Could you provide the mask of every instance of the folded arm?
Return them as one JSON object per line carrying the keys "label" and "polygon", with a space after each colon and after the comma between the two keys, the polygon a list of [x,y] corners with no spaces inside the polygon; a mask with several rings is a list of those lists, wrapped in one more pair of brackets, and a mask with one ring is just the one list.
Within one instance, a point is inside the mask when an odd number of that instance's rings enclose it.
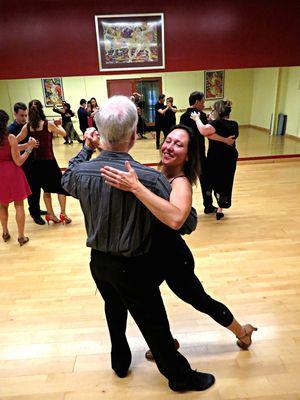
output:
{"label": "folded arm", "polygon": [[204,136],[209,137],[209,139],[225,143],[226,144],[232,146],[235,142],[235,136],[225,137],[223,137],[217,134],[215,129],[212,125],[208,124],[203,124],[200,118],[200,114],[196,112],[192,112],[190,117],[194,120],[197,126],[199,132]]}
{"label": "folded arm", "polygon": [[26,160],[34,147],[36,147],[37,143],[35,139],[29,137],[29,141],[23,146],[25,146],[25,150],[23,154],[21,156],[17,138],[12,134],[11,133],[8,137],[9,143],[11,148],[11,152],[12,158],[14,162],[17,166],[21,166]]}

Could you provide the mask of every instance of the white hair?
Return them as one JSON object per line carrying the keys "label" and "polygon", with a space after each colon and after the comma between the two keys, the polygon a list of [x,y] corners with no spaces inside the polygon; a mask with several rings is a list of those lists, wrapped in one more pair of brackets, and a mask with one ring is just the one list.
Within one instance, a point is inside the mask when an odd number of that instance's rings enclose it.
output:
{"label": "white hair", "polygon": [[101,109],[95,116],[95,120],[101,139],[110,144],[117,144],[129,142],[132,135],[135,131],[137,125],[138,117],[135,104],[125,96],[113,96],[105,103]]}

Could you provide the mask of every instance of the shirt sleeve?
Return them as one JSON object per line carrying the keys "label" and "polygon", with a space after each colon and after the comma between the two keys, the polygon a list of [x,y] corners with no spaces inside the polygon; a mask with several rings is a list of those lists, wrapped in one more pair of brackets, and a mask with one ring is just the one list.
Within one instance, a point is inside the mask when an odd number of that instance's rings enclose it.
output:
{"label": "shirt sleeve", "polygon": [[52,111],[57,113],[59,114],[62,114],[62,112],[58,109],[55,107],[54,108],[53,106]]}
{"label": "shirt sleeve", "polygon": [[68,169],[67,169],[63,175],[61,183],[62,183],[62,187],[70,194],[74,197],[78,199],[78,175],[76,172],[77,166],[81,164],[82,162],[89,161],[93,153],[93,150],[86,146],[84,146],[80,152],[73,158],[69,161]]}
{"label": "shirt sleeve", "polygon": [[196,210],[192,207],[190,213],[187,218],[185,222],[181,228],[178,231],[181,235],[190,234],[196,229],[198,220],[197,219],[197,214]]}
{"label": "shirt sleeve", "polygon": [[166,177],[163,174],[159,173],[154,192],[156,194],[164,199],[169,200],[170,195],[171,191],[171,186],[169,182]]}
{"label": "shirt sleeve", "polygon": [[206,113],[202,112],[201,111],[200,116],[201,122],[206,125],[207,124],[209,123],[208,120]]}
{"label": "shirt sleeve", "polygon": [[7,127],[7,131],[10,133],[15,135],[15,131],[13,125],[13,123],[11,124]]}
{"label": "shirt sleeve", "polygon": [[239,135],[239,128],[238,123],[234,121],[235,122],[234,127],[234,134],[237,139]]}

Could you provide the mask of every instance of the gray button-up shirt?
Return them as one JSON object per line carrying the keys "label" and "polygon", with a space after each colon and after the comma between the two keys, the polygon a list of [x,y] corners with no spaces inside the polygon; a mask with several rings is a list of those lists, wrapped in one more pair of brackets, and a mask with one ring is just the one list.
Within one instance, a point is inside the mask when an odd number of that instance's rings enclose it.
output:
{"label": "gray button-up shirt", "polygon": [[[85,146],[76,157],[70,160],[68,168],[62,177],[62,185],[66,191],[79,200],[84,215],[87,234],[87,246],[100,251],[127,256],[138,256],[146,253],[150,250],[151,240],[152,224],[155,218],[150,212],[132,193],[116,189],[106,184],[100,174],[100,168],[107,165],[121,170],[125,170],[124,164],[127,159],[135,170],[139,179],[146,187],[159,196],[167,200],[171,191],[171,186],[164,175],[152,168],[147,167],[135,161],[128,153],[120,152],[102,151],[98,157],[90,160],[93,151]],[[194,209],[185,225],[182,233],[189,233],[197,227],[197,216]]]}

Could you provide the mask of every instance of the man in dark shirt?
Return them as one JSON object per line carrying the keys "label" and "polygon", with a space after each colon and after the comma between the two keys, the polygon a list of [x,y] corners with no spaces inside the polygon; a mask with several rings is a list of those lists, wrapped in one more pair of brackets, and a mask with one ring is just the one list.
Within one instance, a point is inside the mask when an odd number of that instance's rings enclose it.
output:
{"label": "man in dark shirt", "polygon": [[177,108],[173,103],[173,97],[168,97],[166,100],[166,104],[167,108],[165,112],[164,119],[164,128],[163,130],[165,138],[169,133],[170,133],[171,129],[175,124],[176,126],[176,116]]}
{"label": "man in dark shirt", "polygon": [[[8,132],[16,136],[21,132],[22,128],[26,123],[28,114],[27,107],[24,103],[20,102],[19,102],[14,105],[14,115],[15,119],[14,120],[8,127]],[[24,141],[20,142],[20,144],[22,144],[28,141],[28,138],[25,138]]]}
{"label": "man in dark shirt", "polygon": [[[40,187],[35,184],[31,171],[32,169],[32,154],[31,154],[23,164],[22,167],[26,176],[26,178],[30,186],[32,194],[28,196],[28,200],[29,210],[31,216],[36,224],[40,225],[44,225],[45,221],[41,217],[41,215],[45,215],[47,211],[40,211]],[[23,102],[19,102],[14,105],[14,114],[15,120],[8,127],[8,132],[17,136],[21,131],[24,125],[26,124],[28,112],[27,111],[27,107]],[[28,134],[27,137],[18,144],[26,143],[29,138]]]}
{"label": "man in dark shirt", "polygon": [[163,129],[164,131],[164,116],[167,109],[166,105],[164,103],[165,99],[165,95],[161,94],[158,99],[157,103],[155,105],[155,121],[156,141],[156,149],[159,149],[160,145],[160,134]]}
{"label": "man in dark shirt", "polygon": [[79,199],[84,216],[87,234],[87,246],[92,247],[90,266],[93,278],[105,302],[105,312],[112,344],[111,355],[111,366],[119,377],[126,377],[131,361],[131,352],[125,334],[128,310],[136,322],[151,350],[159,370],[169,381],[169,386],[173,391],[204,390],[214,384],[214,377],[210,374],[193,371],[188,362],[175,348],[158,285],[154,282],[153,259],[150,252],[152,223],[154,218],[147,208],[131,194],[108,186],[100,175],[100,169],[106,165],[125,170],[124,161],[130,161],[142,183],[159,196],[168,200],[171,188],[167,179],[159,172],[134,161],[128,153],[135,141],[137,118],[137,112],[134,103],[124,96],[114,96],[107,101],[95,118],[97,126],[101,129],[102,151],[99,156],[90,161],[94,148],[98,146],[96,133],[86,133],[86,145],[77,156],[69,162],[69,166],[62,179],[62,185],[71,195]]}
{"label": "man in dark shirt", "polygon": [[80,102],[80,106],[78,109],[77,113],[79,121],[79,125],[80,129],[84,135],[85,132],[88,128],[88,113],[86,109],[87,103],[88,102],[84,99],[81,99]]}
{"label": "man in dark shirt", "polygon": [[[212,188],[208,178],[207,163],[205,148],[205,140],[204,136],[200,133],[198,129],[195,121],[191,119],[191,113],[195,111],[195,112],[200,113],[200,118],[203,124],[207,124],[208,120],[206,115],[203,111],[205,103],[204,98],[204,93],[197,91],[190,93],[189,100],[189,104],[190,106],[184,114],[183,113],[180,119],[180,123],[190,127],[199,138],[200,160],[201,171],[200,176],[200,182],[203,200],[204,209],[204,213],[208,214],[216,212],[217,208],[213,206],[212,192]],[[217,134],[211,135],[208,139],[220,141],[229,145],[233,144],[235,140],[231,137],[225,138]]]}

